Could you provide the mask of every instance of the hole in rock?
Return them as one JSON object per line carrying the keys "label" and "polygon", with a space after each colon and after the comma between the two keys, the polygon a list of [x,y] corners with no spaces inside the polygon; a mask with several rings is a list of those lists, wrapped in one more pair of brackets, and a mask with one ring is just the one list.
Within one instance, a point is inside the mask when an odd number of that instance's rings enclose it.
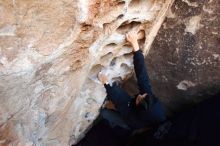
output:
{"label": "hole in rock", "polygon": [[114,66],[116,63],[117,58],[115,58],[111,61],[110,66]]}
{"label": "hole in rock", "polygon": [[140,4],[141,0],[133,0],[129,3],[129,7],[132,6],[134,7]]}
{"label": "hole in rock", "polygon": [[92,69],[91,69],[89,74],[91,79],[96,79],[99,72],[102,70],[103,66],[100,64],[98,64],[94,66],[93,65]]}
{"label": "hole in rock", "polygon": [[132,53],[128,53],[123,55],[126,59],[127,60],[129,60],[133,58],[133,54]]}
{"label": "hole in rock", "polygon": [[104,19],[102,19],[96,22],[101,23],[102,23],[104,29],[109,27],[107,26],[115,22],[115,20],[119,19],[119,16],[124,12],[125,6],[125,1],[121,1],[113,0],[114,1],[110,1],[102,2],[105,4],[101,4],[101,7],[100,14],[97,15],[103,16],[101,17]]}
{"label": "hole in rock", "polygon": [[139,40],[138,41],[141,49],[142,48],[143,48],[146,38],[145,36],[145,32],[146,31],[142,30],[138,32],[138,36]]}
{"label": "hole in rock", "polygon": [[123,81],[121,77],[119,76],[120,77],[116,77],[112,78],[112,82],[119,82],[119,83]]}
{"label": "hole in rock", "polygon": [[108,53],[113,52],[114,49],[117,45],[115,43],[112,43],[108,44],[104,47],[103,48],[101,54],[102,55],[106,55]]}
{"label": "hole in rock", "polygon": [[144,30],[140,30],[138,33],[138,39],[145,39],[145,31]]}
{"label": "hole in rock", "polygon": [[129,70],[129,73],[131,69],[127,64],[123,63],[122,62],[121,66],[120,66],[123,72],[128,72]]}
{"label": "hole in rock", "polygon": [[71,72],[72,71],[76,71],[78,69],[82,67],[82,61],[81,60],[78,60],[74,61],[74,62],[70,67]]}
{"label": "hole in rock", "polygon": [[[106,6],[108,6],[113,8],[119,6],[125,6],[125,1],[123,0],[112,0],[110,1],[106,0],[107,4],[106,2]],[[108,8],[109,7],[107,7],[107,8]]]}
{"label": "hole in rock", "polygon": [[107,44],[106,47],[114,47],[118,45],[114,43],[109,43],[111,44]]}
{"label": "hole in rock", "polygon": [[100,62],[102,65],[106,65],[107,64],[111,61],[113,57],[113,53],[110,52],[105,55],[101,57]]}
{"label": "hole in rock", "polygon": [[122,33],[120,34],[124,34],[131,30],[133,29],[131,28],[139,27],[141,24],[141,22],[133,21],[129,23],[130,22],[126,21],[120,25],[117,30],[117,32]]}
{"label": "hole in rock", "polygon": [[120,19],[124,17],[124,16],[125,15],[121,14],[116,18],[119,19]]}
{"label": "hole in rock", "polygon": [[103,26],[104,30],[108,28],[111,23],[103,23]]}
{"label": "hole in rock", "polygon": [[91,29],[92,25],[85,23],[84,23],[80,26],[82,26],[81,29],[83,31],[89,31]]}
{"label": "hole in rock", "polygon": [[127,54],[132,52],[132,46],[129,44],[130,45],[126,44],[124,45],[119,49],[117,53],[117,57],[120,56],[121,56],[125,54]]}
{"label": "hole in rock", "polygon": [[125,5],[125,1],[120,1],[119,0],[118,5]]}

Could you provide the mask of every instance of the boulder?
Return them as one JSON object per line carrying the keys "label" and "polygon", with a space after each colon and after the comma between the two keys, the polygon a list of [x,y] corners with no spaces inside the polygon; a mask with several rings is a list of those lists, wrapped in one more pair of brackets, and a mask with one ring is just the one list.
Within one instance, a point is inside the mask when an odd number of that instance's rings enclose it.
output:
{"label": "boulder", "polygon": [[[107,73],[111,83],[116,80],[120,79],[124,80],[133,74],[133,67],[131,47],[125,40],[125,33],[131,30],[142,31],[145,36],[139,41],[144,55],[148,52],[153,41],[167,13],[174,0],[63,0],[39,0],[35,1],[25,0],[0,0],[0,109],[0,145],[25,146],[64,146],[77,143],[85,134],[92,125],[97,116],[105,98],[105,90],[102,84],[97,80],[97,75],[100,71]],[[202,19],[199,15],[197,19]]]}
{"label": "boulder", "polygon": [[[162,102],[166,107],[168,114],[174,114],[196,104],[201,101],[210,97],[216,94],[220,91],[220,16],[220,5],[219,1],[209,0],[203,0],[199,1],[191,0],[176,0],[169,11],[154,41],[148,54],[145,59],[153,89],[155,94]],[[134,93],[136,92],[135,82],[135,79],[131,79],[126,83],[128,89]]]}

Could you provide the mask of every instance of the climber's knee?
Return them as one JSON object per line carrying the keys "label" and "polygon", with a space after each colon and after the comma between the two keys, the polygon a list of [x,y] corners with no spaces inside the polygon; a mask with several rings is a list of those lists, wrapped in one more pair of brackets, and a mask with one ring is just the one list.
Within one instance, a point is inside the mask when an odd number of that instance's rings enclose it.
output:
{"label": "climber's knee", "polygon": [[151,108],[150,111],[151,115],[150,113],[152,119],[151,119],[153,122],[160,123],[165,121],[166,119],[165,111],[164,108],[159,101],[158,99]]}
{"label": "climber's knee", "polygon": [[104,108],[105,109],[101,109],[100,113],[101,117],[107,121],[108,121],[109,125],[113,128],[116,126],[118,126],[125,129],[129,129],[128,125],[126,123],[121,116],[117,111],[111,110]]}

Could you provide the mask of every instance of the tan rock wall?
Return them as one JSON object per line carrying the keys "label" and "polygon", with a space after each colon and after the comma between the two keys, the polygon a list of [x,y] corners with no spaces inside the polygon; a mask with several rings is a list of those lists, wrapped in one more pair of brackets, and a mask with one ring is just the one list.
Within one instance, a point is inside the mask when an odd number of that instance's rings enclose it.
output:
{"label": "tan rock wall", "polygon": [[117,80],[118,78],[125,79],[129,77],[133,71],[131,48],[125,41],[125,33],[132,29],[144,31],[146,35],[140,43],[144,53],[147,53],[152,42],[161,24],[168,9],[172,3],[172,0],[92,0],[52,0],[54,1],[44,0],[33,1],[27,0],[0,0],[0,110],[0,145],[17,145],[21,146],[28,145],[52,145],[69,145],[75,143],[81,138],[97,116],[105,98],[105,91],[103,87],[97,79],[97,73],[101,71],[107,73],[111,81]]}
{"label": "tan rock wall", "polygon": [[156,94],[166,106],[170,113],[175,113],[189,106],[194,105],[203,100],[218,94],[220,90],[220,34],[220,5],[219,1],[211,0],[196,1],[190,0],[176,0],[173,4],[170,10],[171,10],[168,16],[163,23],[152,45],[151,50],[146,59],[146,63],[148,67],[153,89]]}

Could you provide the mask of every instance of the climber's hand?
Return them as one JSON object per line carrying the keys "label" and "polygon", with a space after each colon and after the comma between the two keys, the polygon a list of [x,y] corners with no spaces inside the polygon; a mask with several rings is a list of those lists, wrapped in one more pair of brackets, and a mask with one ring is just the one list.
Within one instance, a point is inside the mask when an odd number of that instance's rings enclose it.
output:
{"label": "climber's hand", "polygon": [[108,83],[108,77],[105,75],[101,73],[98,74],[98,79],[104,84]]}
{"label": "climber's hand", "polygon": [[147,93],[146,93],[142,95],[140,94],[138,95],[136,99],[136,105],[138,105],[143,101],[141,100],[145,100],[144,99],[147,95]]}
{"label": "climber's hand", "polygon": [[130,42],[133,48],[134,53],[135,52],[139,50],[138,37],[137,31],[131,31],[127,33],[126,36],[127,41]]}
{"label": "climber's hand", "polygon": [[111,110],[116,110],[116,108],[114,104],[111,100],[107,100],[109,101],[106,101],[104,107]]}
{"label": "climber's hand", "polygon": [[138,40],[138,36],[137,31],[131,31],[127,33],[126,36],[127,41],[128,41],[132,44],[136,43]]}

